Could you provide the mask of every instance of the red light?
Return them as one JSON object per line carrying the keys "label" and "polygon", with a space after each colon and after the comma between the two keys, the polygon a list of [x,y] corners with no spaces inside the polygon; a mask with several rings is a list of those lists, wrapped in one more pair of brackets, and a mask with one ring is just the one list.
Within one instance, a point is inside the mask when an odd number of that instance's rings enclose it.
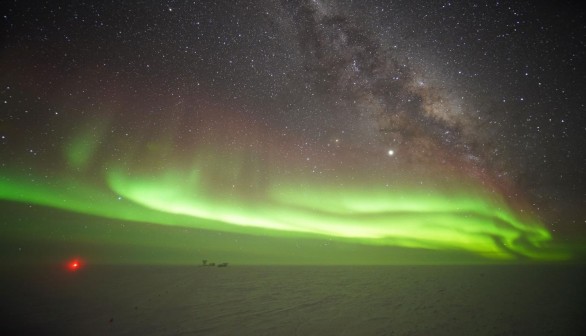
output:
{"label": "red light", "polygon": [[76,271],[80,268],[82,264],[78,259],[75,259],[68,262],[67,267],[70,271]]}

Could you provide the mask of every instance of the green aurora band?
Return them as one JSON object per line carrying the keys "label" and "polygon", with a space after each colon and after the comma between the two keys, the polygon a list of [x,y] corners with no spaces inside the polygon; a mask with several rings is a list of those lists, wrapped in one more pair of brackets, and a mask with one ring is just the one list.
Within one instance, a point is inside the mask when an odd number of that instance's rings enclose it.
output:
{"label": "green aurora band", "polygon": [[[242,148],[230,149],[220,145],[199,146],[189,157],[191,161],[178,163],[172,155],[166,157],[167,164],[145,169],[150,163],[161,160],[160,153],[167,150],[150,144],[129,146],[129,151],[147,153],[133,163],[95,164],[101,134],[88,135],[85,130],[64,148],[67,174],[48,179],[34,179],[21,177],[14,171],[3,170],[0,180],[0,199],[47,206],[74,212],[122,220],[251,234],[267,234],[284,237],[308,237],[333,239],[363,244],[439,250],[465,251],[491,259],[506,260],[528,259],[539,260],[567,259],[568,254],[547,248],[552,236],[537,219],[514,210],[497,192],[487,190],[481,183],[456,176],[443,183],[424,188],[410,180],[387,174],[383,179],[396,181],[390,185],[381,183],[380,179],[352,184],[339,182],[349,180],[344,178],[316,178],[289,163],[289,170],[258,166],[259,156]],[[87,176],[97,174],[102,176],[100,182]]]}

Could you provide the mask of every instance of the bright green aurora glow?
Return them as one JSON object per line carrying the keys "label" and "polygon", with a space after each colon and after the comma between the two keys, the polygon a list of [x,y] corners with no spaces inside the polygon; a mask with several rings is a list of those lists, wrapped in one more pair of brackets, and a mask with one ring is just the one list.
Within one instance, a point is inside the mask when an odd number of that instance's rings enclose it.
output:
{"label": "bright green aurora glow", "polygon": [[[146,153],[132,163],[108,162],[90,167],[99,145],[98,136],[79,136],[65,148],[65,158],[69,167],[67,176],[56,177],[48,181],[26,179],[5,170],[0,181],[0,199],[39,204],[75,212],[116,219],[238,233],[272,235],[282,237],[315,237],[368,245],[471,252],[486,258],[505,260],[524,258],[543,260],[561,259],[568,256],[546,249],[552,235],[534,217],[520,213],[484,184],[458,175],[443,174],[443,183],[425,174],[398,174],[374,172],[362,166],[363,181],[350,184],[352,174],[341,169],[317,178],[290,160],[277,156],[272,158],[271,165],[260,166],[259,155],[240,147],[235,149],[219,146],[200,146],[185,160],[167,154],[165,164],[147,168],[147,163],[157,162],[167,148],[153,149],[153,143],[129,146],[135,152]],[[103,176],[97,183],[85,170]]]}
{"label": "bright green aurora glow", "polygon": [[207,197],[205,193],[198,191],[198,180],[186,184],[183,176],[177,172],[166,178],[146,180],[129,178],[117,173],[111,174],[109,181],[113,190],[127,198],[147,208],[167,213],[216,220],[252,229],[256,227],[282,231],[311,233],[355,240],[362,243],[438,249],[463,249],[496,258],[508,258],[515,254],[536,257],[540,255],[527,247],[537,247],[552,238],[547,230],[533,222],[525,222],[517,217],[504,205],[489,199],[467,195],[453,195],[449,198],[440,193],[421,194],[410,190],[362,192],[358,191],[300,189],[298,185],[273,188],[262,203],[256,201],[236,203],[234,199]]}

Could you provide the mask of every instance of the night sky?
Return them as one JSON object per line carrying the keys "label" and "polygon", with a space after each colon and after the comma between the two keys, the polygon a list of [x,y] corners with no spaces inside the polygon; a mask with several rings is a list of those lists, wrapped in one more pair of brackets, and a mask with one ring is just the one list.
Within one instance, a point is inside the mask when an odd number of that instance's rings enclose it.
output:
{"label": "night sky", "polygon": [[3,260],[57,260],[74,256],[97,262],[183,263],[207,258],[243,263],[435,263],[581,260],[586,240],[586,106],[586,17],[569,3],[546,1],[258,1],[94,1],[11,1],[3,6],[0,60],[0,224]]}

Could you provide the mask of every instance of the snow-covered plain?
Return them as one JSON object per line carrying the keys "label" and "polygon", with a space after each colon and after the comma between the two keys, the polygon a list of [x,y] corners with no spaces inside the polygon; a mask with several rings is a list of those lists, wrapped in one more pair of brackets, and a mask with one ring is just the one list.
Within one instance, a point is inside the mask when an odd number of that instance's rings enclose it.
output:
{"label": "snow-covered plain", "polygon": [[75,272],[69,272],[61,268],[33,269],[5,268],[0,288],[2,312],[0,334],[111,335],[586,335],[586,273],[584,267],[574,266],[341,266],[230,266],[226,268],[190,266],[183,267],[147,266],[87,266]]}

